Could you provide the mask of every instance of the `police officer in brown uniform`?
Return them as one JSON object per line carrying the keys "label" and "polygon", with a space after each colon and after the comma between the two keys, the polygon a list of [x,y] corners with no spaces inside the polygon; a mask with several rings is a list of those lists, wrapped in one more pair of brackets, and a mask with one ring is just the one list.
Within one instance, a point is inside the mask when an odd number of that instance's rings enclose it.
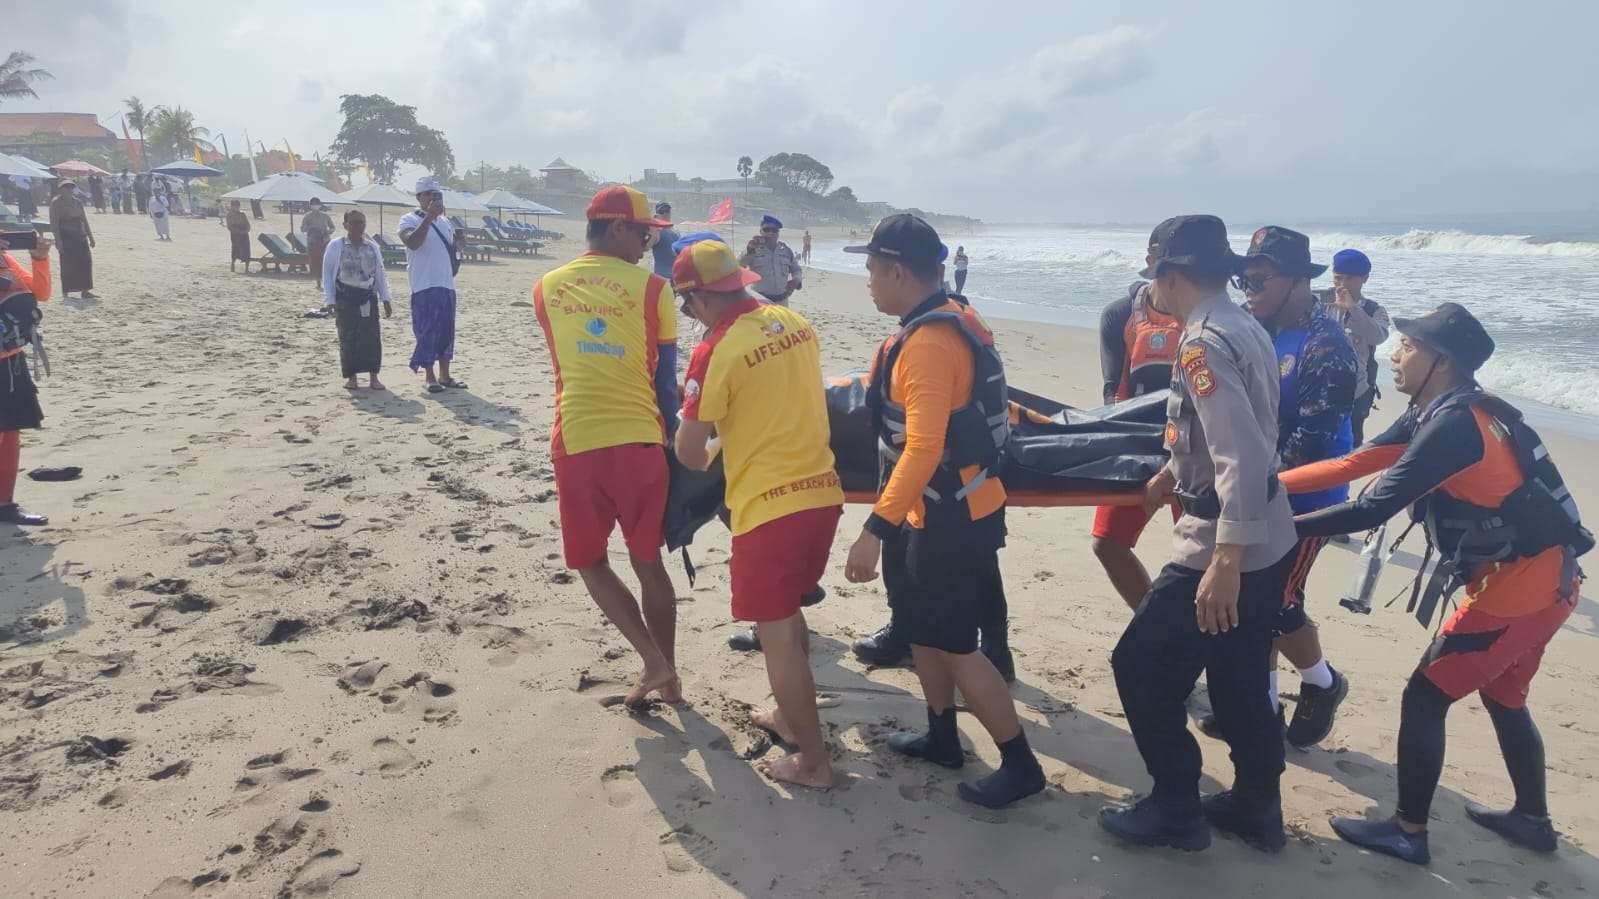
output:
{"label": "police officer in brown uniform", "polygon": [[[1169,218],[1156,229],[1152,264],[1143,272],[1185,327],[1173,374],[1165,437],[1171,462],[1146,488],[1150,506],[1174,491],[1183,513],[1174,530],[1174,557],[1156,578],[1114,650],[1112,666],[1128,724],[1154,783],[1150,796],[1129,807],[1106,807],[1099,816],[1103,828],[1137,844],[1199,850],[1209,846],[1211,824],[1269,852],[1285,846],[1278,785],[1285,758],[1280,724],[1267,695],[1268,657],[1296,540],[1288,497],[1277,482],[1278,367],[1272,341],[1260,324],[1230,299],[1225,286],[1240,262],[1229,246],[1224,222],[1210,215]],[[1206,673],[1212,704],[1235,766],[1234,788],[1200,800],[1201,753],[1187,725],[1184,703],[1202,670]]]}

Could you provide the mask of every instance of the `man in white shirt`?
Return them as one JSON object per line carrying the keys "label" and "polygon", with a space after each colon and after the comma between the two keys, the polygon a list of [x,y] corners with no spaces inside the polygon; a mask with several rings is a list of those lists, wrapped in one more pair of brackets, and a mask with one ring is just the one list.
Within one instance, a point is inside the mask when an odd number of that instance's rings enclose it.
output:
{"label": "man in white shirt", "polygon": [[455,273],[459,265],[459,239],[455,229],[446,216],[441,187],[436,178],[425,176],[417,180],[415,190],[420,208],[401,217],[398,234],[405,245],[411,294],[411,314],[416,346],[410,360],[411,371],[425,370],[428,393],[437,393],[449,388],[465,388],[466,384],[452,378],[450,368],[454,353],[456,310]]}

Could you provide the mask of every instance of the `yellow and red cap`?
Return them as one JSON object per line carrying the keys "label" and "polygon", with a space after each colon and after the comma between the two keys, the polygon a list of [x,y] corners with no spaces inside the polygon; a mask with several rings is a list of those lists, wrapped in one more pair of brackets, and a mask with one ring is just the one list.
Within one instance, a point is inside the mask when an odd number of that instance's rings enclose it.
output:
{"label": "yellow and red cap", "polygon": [[677,291],[704,290],[719,292],[735,292],[762,279],[759,275],[741,266],[731,247],[719,240],[702,240],[684,248],[675,259],[672,269],[673,286]]}
{"label": "yellow and red cap", "polygon": [[619,220],[642,225],[665,227],[672,225],[670,221],[655,217],[651,212],[647,197],[641,192],[629,187],[618,185],[605,188],[597,192],[588,205],[586,213],[587,220]]}

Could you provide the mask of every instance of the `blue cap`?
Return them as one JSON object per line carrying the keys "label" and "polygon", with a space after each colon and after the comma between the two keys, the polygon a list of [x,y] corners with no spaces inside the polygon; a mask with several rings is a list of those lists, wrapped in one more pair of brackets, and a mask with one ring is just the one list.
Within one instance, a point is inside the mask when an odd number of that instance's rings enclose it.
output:
{"label": "blue cap", "polygon": [[720,234],[714,231],[697,231],[682,236],[671,245],[674,254],[679,254],[686,248],[696,243],[707,240],[714,240],[726,243]]}
{"label": "blue cap", "polygon": [[1333,273],[1360,276],[1369,276],[1372,267],[1370,259],[1362,251],[1355,249],[1343,249],[1334,254],[1332,261]]}
{"label": "blue cap", "polygon": [[760,223],[763,228],[769,225],[774,226],[781,230],[784,227],[782,222],[774,216],[770,214],[763,215]]}

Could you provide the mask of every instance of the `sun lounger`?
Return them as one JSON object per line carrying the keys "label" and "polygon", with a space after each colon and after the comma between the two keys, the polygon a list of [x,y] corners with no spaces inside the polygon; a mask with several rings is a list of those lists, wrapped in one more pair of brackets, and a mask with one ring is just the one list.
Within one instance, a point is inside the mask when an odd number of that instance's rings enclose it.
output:
{"label": "sun lounger", "polygon": [[295,271],[310,272],[310,257],[304,253],[295,253],[280,236],[268,233],[258,235],[259,241],[269,252],[256,260],[263,272],[269,268],[277,271]]}
{"label": "sun lounger", "polygon": [[307,246],[297,234],[291,231],[284,235],[290,249],[296,253],[309,255],[309,251]]}
{"label": "sun lounger", "polygon": [[536,255],[538,249],[543,246],[540,242],[509,237],[485,219],[486,224],[493,244],[504,251],[528,255]]}
{"label": "sun lounger", "polygon": [[397,265],[404,265],[406,261],[406,254],[403,246],[392,241],[384,235],[380,233],[371,235],[373,240],[380,250],[384,266]]}

